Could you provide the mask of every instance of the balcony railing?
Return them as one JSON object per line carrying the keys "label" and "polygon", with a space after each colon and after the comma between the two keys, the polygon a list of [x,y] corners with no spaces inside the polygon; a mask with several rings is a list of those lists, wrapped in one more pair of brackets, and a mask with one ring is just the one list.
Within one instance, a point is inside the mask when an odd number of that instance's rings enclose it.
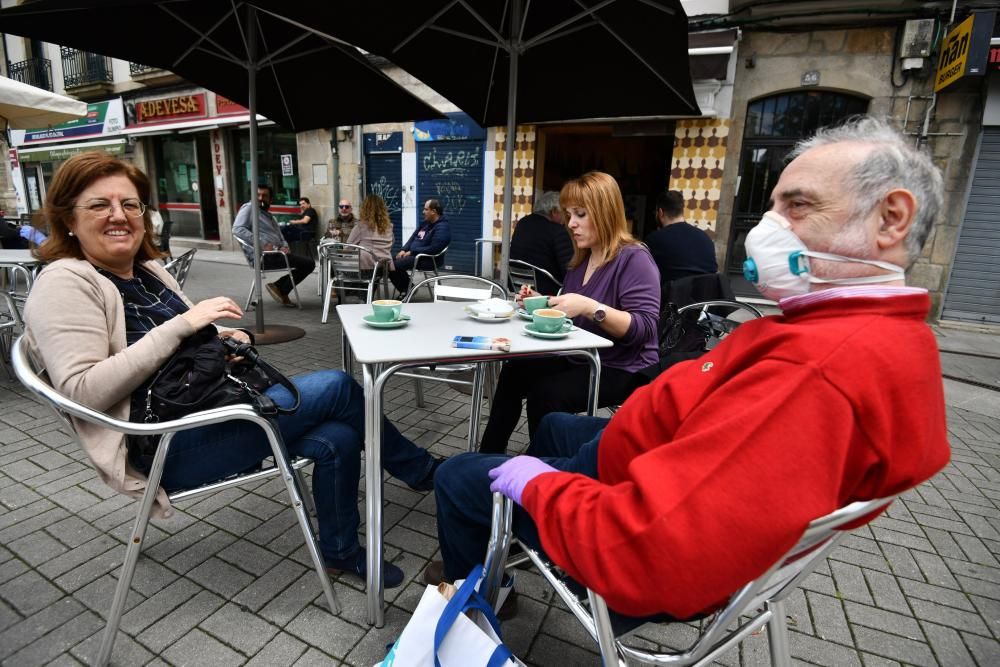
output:
{"label": "balcony railing", "polygon": [[130,75],[133,76],[146,74],[154,72],[160,71],[160,68],[133,62],[129,62]]}
{"label": "balcony railing", "polygon": [[112,58],[67,47],[61,47],[62,63],[65,89],[99,83],[113,83],[112,64]]}
{"label": "balcony railing", "polygon": [[33,58],[23,61],[10,63],[9,68],[9,77],[14,80],[50,91],[53,91],[51,72],[51,63],[49,59],[41,58]]}

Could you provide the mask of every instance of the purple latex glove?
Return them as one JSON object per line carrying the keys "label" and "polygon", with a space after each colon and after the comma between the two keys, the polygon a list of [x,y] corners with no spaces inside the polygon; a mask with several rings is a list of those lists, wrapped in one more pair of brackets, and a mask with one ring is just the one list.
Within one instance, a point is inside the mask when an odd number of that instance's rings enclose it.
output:
{"label": "purple latex glove", "polygon": [[538,475],[549,472],[557,472],[556,469],[535,457],[527,456],[517,456],[510,459],[501,465],[488,471],[488,475],[493,481],[490,486],[491,492],[499,492],[513,500],[520,505],[522,494],[527,484]]}
{"label": "purple latex glove", "polygon": [[30,225],[22,225],[18,230],[21,237],[39,246],[47,240],[47,236]]}

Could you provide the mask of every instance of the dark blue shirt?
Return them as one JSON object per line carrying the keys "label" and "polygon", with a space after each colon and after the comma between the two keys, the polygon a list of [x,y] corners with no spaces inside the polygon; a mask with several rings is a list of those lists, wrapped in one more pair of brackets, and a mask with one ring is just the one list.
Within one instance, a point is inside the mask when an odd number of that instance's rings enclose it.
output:
{"label": "dark blue shirt", "polygon": [[100,268],[95,267],[102,275],[110,280],[118,288],[124,303],[127,345],[131,346],[151,330],[176,316],[189,310],[188,306],[177,294],[167,287],[157,278],[140,266],[136,266],[131,279],[124,279]]}
{"label": "dark blue shirt", "polygon": [[677,222],[666,226],[651,234],[646,240],[646,244],[660,272],[660,285],[681,277],[718,272],[714,245],[710,237],[702,230],[685,222]]}

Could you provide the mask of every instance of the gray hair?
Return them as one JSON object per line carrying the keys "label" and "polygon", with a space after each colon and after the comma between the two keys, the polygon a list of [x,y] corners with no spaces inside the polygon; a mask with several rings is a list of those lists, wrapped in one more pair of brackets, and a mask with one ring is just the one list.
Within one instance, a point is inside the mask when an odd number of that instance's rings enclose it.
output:
{"label": "gray hair", "polygon": [[545,191],[534,200],[533,212],[542,214],[547,216],[554,209],[560,209],[560,193],[557,191]]}
{"label": "gray hair", "polygon": [[885,120],[867,116],[854,116],[839,126],[822,128],[812,137],[797,144],[787,159],[792,160],[813,148],[845,142],[855,142],[872,145],[873,149],[868,156],[857,164],[846,178],[845,186],[854,200],[852,219],[857,220],[870,214],[891,190],[901,188],[911,191],[917,201],[917,209],[909,232],[904,242],[910,264],[917,259],[942,206],[943,198],[943,178],[927,153],[916,148]]}

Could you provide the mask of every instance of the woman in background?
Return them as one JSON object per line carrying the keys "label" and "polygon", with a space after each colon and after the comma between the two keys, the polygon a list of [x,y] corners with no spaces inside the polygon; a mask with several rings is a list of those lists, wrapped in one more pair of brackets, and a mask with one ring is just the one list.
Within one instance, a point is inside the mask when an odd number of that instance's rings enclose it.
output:
{"label": "woman in background", "polygon": [[[392,225],[386,205],[382,198],[376,195],[369,195],[363,200],[360,210],[360,220],[351,231],[346,243],[359,245],[373,252],[376,260],[389,259],[388,270],[393,269],[391,250],[393,242],[393,232]],[[363,253],[360,258],[360,269],[365,270],[370,270],[374,268],[374,262],[371,256]]]}

